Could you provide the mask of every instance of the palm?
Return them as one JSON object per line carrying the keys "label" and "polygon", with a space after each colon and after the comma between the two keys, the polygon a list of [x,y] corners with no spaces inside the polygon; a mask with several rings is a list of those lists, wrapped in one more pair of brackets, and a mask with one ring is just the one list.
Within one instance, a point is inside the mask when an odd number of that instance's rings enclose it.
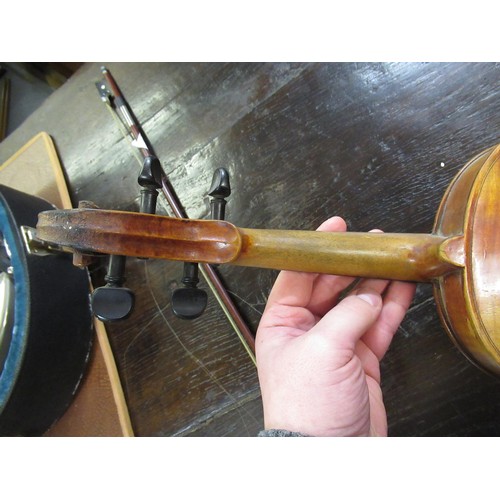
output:
{"label": "palm", "polygon": [[[279,277],[268,300],[268,304],[257,333],[257,362],[262,391],[266,427],[279,427],[319,435],[382,435],[387,432],[385,411],[380,388],[379,362],[385,353],[399,324],[402,319],[413,296],[414,285],[382,280],[362,280],[355,289],[369,291],[378,302],[383,293],[383,300],[375,316],[370,312],[373,307],[357,299],[338,302],[344,289],[353,282],[353,278],[302,273],[282,272]],[[345,230],[345,224],[341,218],[334,218],[321,225],[320,230]]]}

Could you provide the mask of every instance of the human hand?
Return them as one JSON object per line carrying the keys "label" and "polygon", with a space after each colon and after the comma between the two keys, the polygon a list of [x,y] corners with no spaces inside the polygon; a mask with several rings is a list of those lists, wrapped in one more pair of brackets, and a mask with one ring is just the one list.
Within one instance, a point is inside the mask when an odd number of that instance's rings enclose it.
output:
{"label": "human hand", "polygon": [[[376,279],[361,279],[344,299],[338,300],[342,293],[355,279],[350,277],[283,271],[279,275],[271,292],[256,335],[256,351],[257,367],[263,402],[265,429],[283,429],[313,436],[387,436],[387,421],[380,383],[380,361],[386,352],[414,296],[416,284]],[[332,217],[317,229],[323,231],[346,231],[345,221],[339,217]]]}

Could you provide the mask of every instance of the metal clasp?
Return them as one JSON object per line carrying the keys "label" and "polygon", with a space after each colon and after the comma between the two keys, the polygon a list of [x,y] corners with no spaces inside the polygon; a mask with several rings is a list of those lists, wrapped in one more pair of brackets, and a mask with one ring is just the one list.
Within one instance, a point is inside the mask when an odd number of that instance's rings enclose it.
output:
{"label": "metal clasp", "polygon": [[73,252],[69,249],[56,244],[52,244],[39,239],[36,235],[36,229],[28,226],[22,225],[20,229],[26,249],[29,255],[46,256],[58,253],[71,253]]}

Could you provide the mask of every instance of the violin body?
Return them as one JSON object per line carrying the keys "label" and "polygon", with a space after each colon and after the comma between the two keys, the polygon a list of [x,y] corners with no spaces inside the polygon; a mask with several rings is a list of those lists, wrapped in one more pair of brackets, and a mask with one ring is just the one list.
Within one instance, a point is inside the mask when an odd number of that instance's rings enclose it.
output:
{"label": "violin body", "polygon": [[500,276],[498,269],[500,254],[500,146],[483,152],[470,161],[453,180],[446,192],[439,207],[433,231],[437,235],[450,238],[448,257],[461,267],[457,271],[445,274],[437,279],[434,285],[434,294],[440,317],[449,335],[465,355],[475,364],[498,375],[500,374]]}

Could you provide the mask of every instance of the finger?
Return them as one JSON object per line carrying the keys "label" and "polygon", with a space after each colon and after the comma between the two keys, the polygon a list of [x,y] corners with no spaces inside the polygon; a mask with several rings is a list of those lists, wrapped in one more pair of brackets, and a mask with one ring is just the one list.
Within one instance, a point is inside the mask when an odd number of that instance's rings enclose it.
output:
{"label": "finger", "polygon": [[333,216],[322,223],[318,226],[317,231],[336,232],[343,232],[347,230],[347,225],[344,219],[338,216]]}
{"label": "finger", "polygon": [[389,285],[390,285],[391,281],[386,279],[368,278],[363,279],[359,280],[355,287],[351,290],[349,294],[353,295],[357,294],[359,289],[366,290],[366,289],[371,290],[379,294],[379,295],[383,295]]}
{"label": "finger", "polygon": [[[272,289],[267,302],[268,306],[270,307],[276,304],[299,307],[308,307],[310,303],[315,280],[319,275],[315,273],[308,273],[289,271],[282,271],[279,275]],[[346,227],[345,221],[339,217],[332,217],[320,225],[318,230],[325,231],[345,231]]]}
{"label": "finger", "polygon": [[[371,278],[361,279],[350,277],[333,276],[325,275],[321,275],[315,280],[311,301],[310,310],[318,316],[322,316],[332,308],[338,301],[340,295],[356,280],[358,280],[354,287],[345,295],[356,295],[360,289],[368,289],[380,295],[383,294],[390,282],[389,280]],[[329,278],[337,278],[333,280],[329,282]]]}
{"label": "finger", "polygon": [[349,276],[329,275],[318,275],[314,282],[308,307],[318,318],[323,316],[336,305],[341,295],[357,278]]}
{"label": "finger", "polygon": [[414,296],[416,284],[406,282],[394,281],[388,286],[383,299],[383,305],[380,315],[375,323],[367,332],[364,336],[363,340],[367,347],[372,350],[380,361],[387,351],[391,343],[396,332],[405,316]]}
{"label": "finger", "polygon": [[382,308],[382,297],[376,292],[371,289],[367,289],[359,288],[355,294],[348,296],[341,301],[322,318],[310,332],[313,335],[319,335],[328,341],[330,347],[341,353],[343,350],[347,357],[352,356],[357,342],[377,320]]}

